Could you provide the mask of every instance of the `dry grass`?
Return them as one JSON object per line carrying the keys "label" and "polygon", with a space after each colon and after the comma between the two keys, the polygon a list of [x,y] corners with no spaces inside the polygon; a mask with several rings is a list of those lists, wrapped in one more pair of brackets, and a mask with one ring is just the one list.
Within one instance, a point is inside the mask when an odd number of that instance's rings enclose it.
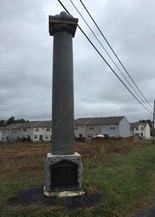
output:
{"label": "dry grass", "polygon": [[[40,170],[43,166],[44,165],[44,161],[48,152],[51,152],[51,144],[37,143],[19,143],[17,144],[4,144],[0,145],[0,169],[2,173],[9,172],[15,172],[18,170],[23,170],[26,168],[32,169],[30,170],[36,169]],[[93,163],[93,159],[94,160],[100,159],[100,155],[104,156],[103,161],[105,162],[110,160],[111,161],[112,160],[112,156],[118,154],[126,154],[140,147],[145,147],[151,145],[151,142],[145,142],[147,141],[128,139],[120,140],[116,140],[112,139],[106,140],[98,139],[88,143],[76,143],[75,148],[76,151],[80,153],[84,162],[86,162],[89,158]]]}
{"label": "dry grass", "polygon": [[[24,144],[18,143],[20,144],[16,144],[0,145],[0,170],[2,173],[11,172],[15,172],[19,170],[23,170],[29,168],[29,170],[36,169],[41,170],[39,169],[43,167],[44,161],[48,152],[51,152],[51,144],[47,143],[22,143]],[[91,160],[91,161],[99,159],[101,155],[104,162],[107,161],[112,160],[112,156],[118,154],[126,154],[136,149],[136,148],[143,147],[151,145],[151,142],[146,142],[139,140],[130,140],[132,139],[120,140],[121,141],[110,139],[112,140],[93,140],[92,142],[86,143],[76,143],[75,147],[75,151],[79,152],[81,154],[83,161],[88,163],[89,161],[86,160]]]}
{"label": "dry grass", "polygon": [[131,213],[138,208],[141,209],[149,203],[154,190],[155,176],[154,171],[155,167],[154,160],[154,146],[149,142],[138,140],[127,139],[121,140],[97,140],[87,143],[76,143],[75,150],[81,154],[84,167],[83,187],[96,189],[103,193],[105,201],[101,206],[92,208],[87,210],[85,209],[70,211],[64,208],[59,211],[37,206],[37,204],[32,207],[25,208],[21,206],[13,208],[5,206],[5,202],[8,198],[13,197],[20,191],[30,188],[39,187],[44,185],[44,163],[47,153],[51,151],[51,144],[44,143],[0,144],[0,193],[0,209],[5,217],[16,216],[34,217],[51,216],[55,217],[60,216],[65,217],[78,216],[85,217],[87,216],[92,217],[96,216],[97,217],[103,216],[108,217],[125,217],[132,216]]}
{"label": "dry grass", "polygon": [[91,142],[87,143],[77,143],[76,146],[76,151],[80,153],[84,162],[85,163],[91,165],[90,162],[90,158],[91,160],[91,162],[96,165],[102,161],[102,163],[107,162],[113,162],[113,157],[115,157],[118,155],[123,155],[133,151],[139,148],[147,147],[148,146],[152,145],[151,141],[145,141],[137,139],[131,138],[127,138],[123,139],[100,139],[92,140]]}
{"label": "dry grass", "polygon": [[[0,161],[0,169],[3,173],[11,171],[12,172],[16,172],[16,171],[21,169],[28,168],[34,169],[34,167],[40,168],[39,167],[42,165],[48,151],[49,152],[50,151],[50,147],[49,145],[41,144],[35,144],[26,143],[22,144],[16,144],[0,145],[0,154],[1,152]],[[35,164],[32,163],[36,162]]]}

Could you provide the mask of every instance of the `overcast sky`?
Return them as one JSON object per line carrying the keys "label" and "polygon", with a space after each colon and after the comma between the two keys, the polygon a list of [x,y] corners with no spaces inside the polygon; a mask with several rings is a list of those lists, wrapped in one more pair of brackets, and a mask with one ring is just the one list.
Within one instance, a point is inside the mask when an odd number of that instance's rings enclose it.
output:
{"label": "overcast sky", "polygon": [[[0,119],[7,119],[12,116],[16,118],[24,118],[30,120],[46,120],[51,119],[52,89],[52,59],[53,37],[49,36],[48,29],[48,16],[58,14],[63,10],[57,0],[1,0],[0,3]],[[155,96],[155,34],[155,15],[154,11],[155,5],[155,0],[104,0],[100,1],[88,0],[83,1],[101,29],[103,33],[115,51],[138,86],[153,107]],[[74,76],[74,108],[75,118],[84,117],[126,116],[130,122],[136,121],[140,119],[152,119],[152,115],[140,105],[130,93],[125,88],[99,56],[79,30],[77,29],[75,37],[73,40]],[[117,69],[100,46],[71,4],[69,0],[62,0],[62,1],[74,17],[79,18],[79,24],[123,80],[123,78]],[[110,52],[105,42],[85,12],[79,0],[74,0],[74,2],[108,51]],[[124,74],[126,73],[121,69]]]}

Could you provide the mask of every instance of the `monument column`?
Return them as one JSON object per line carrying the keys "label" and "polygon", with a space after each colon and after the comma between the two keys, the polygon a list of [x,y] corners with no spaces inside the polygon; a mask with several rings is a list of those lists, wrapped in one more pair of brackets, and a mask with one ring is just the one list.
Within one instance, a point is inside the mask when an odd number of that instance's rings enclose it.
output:
{"label": "monument column", "polygon": [[50,35],[54,36],[53,51],[53,88],[52,111],[52,154],[57,155],[70,154],[74,154],[74,116],[73,93],[73,62],[72,41],[72,37],[74,37],[77,25],[78,20],[69,15],[65,12],[61,12],[60,15],[52,16],[49,17],[49,31]]}
{"label": "monument column", "polygon": [[66,196],[72,195],[76,196],[77,195],[83,194],[82,187],[82,168],[81,155],[74,151],[74,120],[73,85],[73,61],[72,42],[72,38],[74,37],[77,25],[78,19],[74,18],[70,15],[65,12],[61,12],[60,15],[53,16],[49,16],[49,33],[54,37],[53,50],[53,87],[52,110],[52,152],[47,154],[47,158],[45,164],[45,179],[44,194],[47,196],[53,196],[57,191],[58,196],[65,192]]}

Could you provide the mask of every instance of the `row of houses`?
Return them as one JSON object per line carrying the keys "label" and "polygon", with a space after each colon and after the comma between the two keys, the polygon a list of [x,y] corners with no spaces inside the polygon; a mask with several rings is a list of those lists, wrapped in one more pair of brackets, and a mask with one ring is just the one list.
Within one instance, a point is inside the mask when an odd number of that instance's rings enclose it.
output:
{"label": "row of houses", "polygon": [[[125,116],[118,116],[116,117],[106,117],[94,118],[96,117],[90,118],[80,118],[75,120],[74,125],[74,133],[76,138],[84,138],[88,140],[95,137],[100,135],[102,136],[119,138],[120,137],[124,137],[137,136],[146,139],[150,139],[150,128],[148,123],[134,123],[130,124],[126,118]],[[52,140],[52,121],[30,121],[32,122],[22,123],[16,123],[3,127],[0,128],[0,140],[5,141],[10,141],[8,140],[17,141],[21,140],[32,141],[46,141],[48,142]]]}
{"label": "row of houses", "polygon": [[22,123],[14,123],[7,126],[3,127],[0,128],[0,140],[5,141],[21,141],[19,140],[25,141],[23,140],[32,141],[51,141],[52,131],[52,126],[51,128],[52,122],[50,121],[30,121],[32,122]]}
{"label": "row of houses", "polygon": [[97,136],[102,136],[118,138],[134,136],[144,139],[150,139],[150,127],[148,123],[138,122],[133,123],[129,123],[125,116],[118,116],[116,117],[112,117],[92,118],[80,118],[76,120],[75,121],[75,136],[76,138],[83,137],[87,139],[94,138]]}

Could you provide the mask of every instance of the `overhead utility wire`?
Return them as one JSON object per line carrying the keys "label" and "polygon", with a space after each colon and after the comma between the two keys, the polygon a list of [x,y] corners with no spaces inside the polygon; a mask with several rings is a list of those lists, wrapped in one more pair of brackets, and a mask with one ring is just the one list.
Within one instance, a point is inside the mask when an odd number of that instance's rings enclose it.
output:
{"label": "overhead utility wire", "polygon": [[80,0],[81,3],[88,14],[92,20],[102,36],[105,40],[108,45],[115,56],[125,71],[130,78],[131,80],[139,91],[144,98],[145,100],[151,108],[152,110],[153,108],[142,92],[133,79],[123,64],[115,52],[106,38],[99,27],[90,13],[82,1],[83,0]]}
{"label": "overhead utility wire", "polygon": [[90,26],[81,13],[73,2],[74,1],[70,0],[71,3],[76,10],[79,14],[83,20],[94,36],[104,50],[113,63],[119,71],[129,85],[132,89],[138,96],[139,97],[140,97],[143,102],[144,104],[145,102],[145,101],[142,97],[137,91],[131,84],[120,69],[115,62],[108,52],[103,45],[94,32]]}
{"label": "overhead utility wire", "polygon": [[[89,38],[82,29],[79,25],[77,25],[80,30],[87,39],[89,42],[100,56],[109,67],[115,75],[126,88],[130,93],[143,107],[144,108],[152,115],[152,111],[151,113],[146,106],[145,108],[145,104],[144,106],[141,101],[136,97],[128,87],[117,74],[107,61],[99,51]],[[67,13],[70,15],[70,14],[69,12],[60,0],[58,0],[58,1]]]}

